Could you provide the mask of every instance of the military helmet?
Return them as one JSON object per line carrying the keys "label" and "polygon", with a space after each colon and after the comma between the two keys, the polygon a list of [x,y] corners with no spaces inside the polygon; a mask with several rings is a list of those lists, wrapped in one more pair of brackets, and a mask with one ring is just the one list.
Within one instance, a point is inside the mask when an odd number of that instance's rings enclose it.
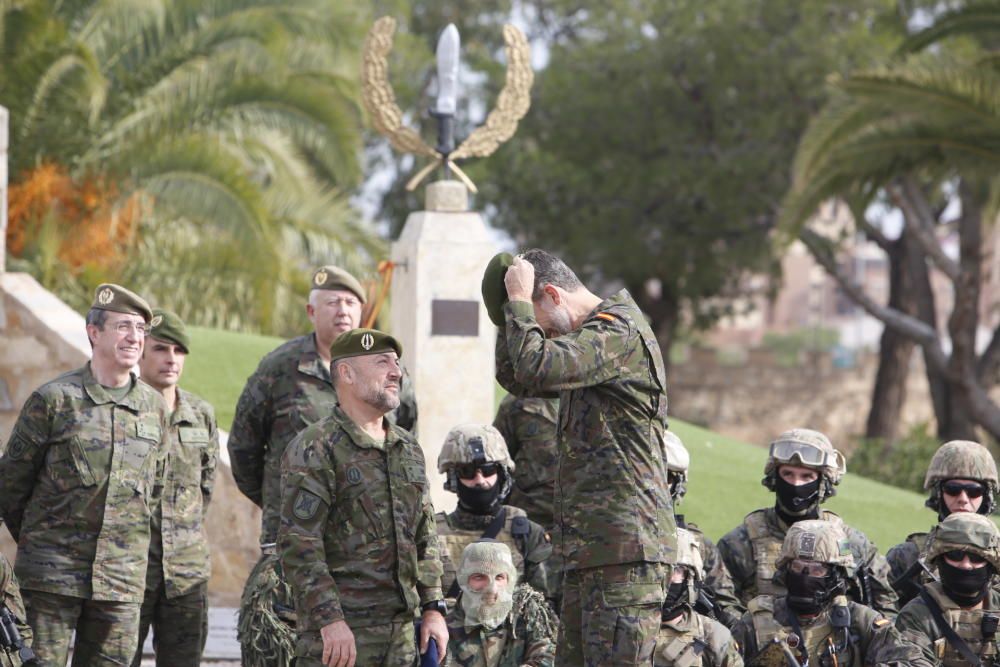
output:
{"label": "military helmet", "polygon": [[793,560],[797,559],[814,561],[843,568],[848,577],[853,576],[855,565],[854,558],[846,534],[840,525],[829,521],[819,520],[803,520],[792,524],[784,538],[776,565],[777,569],[782,570]]}
{"label": "military helmet", "polygon": [[438,471],[447,476],[445,489],[457,493],[458,483],[457,467],[467,464],[499,463],[503,471],[502,482],[509,487],[501,490],[501,497],[506,497],[512,482],[512,474],[515,469],[515,464],[509,453],[503,436],[494,426],[486,424],[463,424],[452,428],[447,435],[438,458]]}
{"label": "military helmet", "polygon": [[677,528],[677,540],[676,565],[686,567],[691,576],[687,576],[688,602],[692,607],[697,603],[700,583],[704,581],[704,565],[698,544],[693,534],[689,530],[682,528]]}
{"label": "military helmet", "polygon": [[927,549],[926,560],[932,562],[944,553],[954,550],[959,550],[977,554],[986,559],[1000,573],[1000,533],[992,520],[982,515],[968,512],[959,512],[947,516],[936,526]]}
{"label": "military helmet", "polygon": [[842,453],[835,449],[827,436],[815,430],[798,428],[787,431],[778,436],[770,445],[768,457],[764,469],[765,476],[761,483],[769,489],[774,491],[778,467],[783,464],[788,464],[812,469],[820,472],[824,481],[820,490],[820,502],[835,494],[835,486],[839,484],[846,471],[846,461]]}
{"label": "military helmet", "polygon": [[976,480],[986,485],[988,492],[985,497],[979,513],[990,514],[996,509],[996,497],[998,490],[998,476],[996,464],[991,453],[986,447],[976,442],[963,440],[953,440],[942,445],[935,453],[928,467],[924,485],[924,489],[931,492],[925,505],[939,512],[939,518],[943,519],[946,513],[946,507],[941,497],[941,483],[951,479],[965,479]]}
{"label": "military helmet", "polygon": [[667,463],[670,491],[674,502],[680,502],[686,493],[690,455],[683,443],[675,433],[664,430],[663,435],[663,445]]}

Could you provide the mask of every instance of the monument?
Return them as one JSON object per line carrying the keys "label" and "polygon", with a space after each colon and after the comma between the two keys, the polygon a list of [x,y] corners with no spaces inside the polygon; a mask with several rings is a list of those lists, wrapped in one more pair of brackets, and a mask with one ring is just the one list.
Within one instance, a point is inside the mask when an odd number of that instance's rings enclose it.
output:
{"label": "monument", "polygon": [[479,297],[482,271],[497,249],[481,214],[468,210],[469,191],[476,192],[476,186],[456,163],[460,159],[489,156],[512,135],[530,104],[529,92],[533,78],[527,41],[519,29],[509,24],[503,28],[507,59],[506,81],[495,106],[484,123],[455,148],[454,126],[458,88],[460,37],[453,24],[444,29],[437,47],[438,85],[436,104],[431,114],[438,120],[437,146],[432,148],[405,124],[388,79],[387,57],[391,50],[396,21],[386,16],[375,22],[366,40],[363,64],[363,100],[375,128],[387,137],[395,150],[431,160],[406,185],[412,191],[438,167],[445,177],[426,188],[425,210],[410,213],[398,241],[392,245],[391,260],[395,265],[391,294],[390,330],[403,344],[403,360],[414,381],[419,411],[417,437],[425,452],[432,497],[437,511],[454,509],[456,495],[443,491],[444,478],[437,473],[436,461],[447,432],[455,425],[472,422],[491,423],[495,411],[494,350],[496,332]]}

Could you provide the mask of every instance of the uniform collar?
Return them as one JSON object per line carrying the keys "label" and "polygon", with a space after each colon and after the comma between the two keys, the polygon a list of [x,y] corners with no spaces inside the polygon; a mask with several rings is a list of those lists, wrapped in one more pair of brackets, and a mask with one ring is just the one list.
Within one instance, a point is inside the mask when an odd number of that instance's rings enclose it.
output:
{"label": "uniform collar", "polygon": [[[332,414],[356,446],[365,449],[381,449],[380,444],[366,432],[362,429],[337,405],[333,410]],[[383,426],[386,427],[385,449],[389,448],[402,440],[400,429],[389,422],[387,418],[383,417]]]}
{"label": "uniform collar", "polygon": [[298,364],[298,371],[302,373],[320,379],[332,385],[332,382],[328,366],[319,355],[316,340],[315,333],[302,337],[301,342],[301,351]]}
{"label": "uniform collar", "polygon": [[116,401],[109,393],[106,388],[97,381],[93,374],[90,360],[84,366],[83,381],[83,387],[91,401],[97,405],[101,405],[109,403],[115,403],[129,409],[134,412],[139,412],[141,407],[138,395],[138,383],[136,375],[130,371],[130,388],[123,398]]}

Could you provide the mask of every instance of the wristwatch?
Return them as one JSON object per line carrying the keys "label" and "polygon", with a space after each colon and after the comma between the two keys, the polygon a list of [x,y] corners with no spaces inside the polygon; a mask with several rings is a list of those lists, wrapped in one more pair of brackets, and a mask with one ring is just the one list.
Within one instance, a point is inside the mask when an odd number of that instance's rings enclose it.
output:
{"label": "wristwatch", "polygon": [[443,616],[447,616],[448,610],[446,603],[443,599],[439,599],[424,604],[420,607],[422,612],[431,611],[437,611]]}

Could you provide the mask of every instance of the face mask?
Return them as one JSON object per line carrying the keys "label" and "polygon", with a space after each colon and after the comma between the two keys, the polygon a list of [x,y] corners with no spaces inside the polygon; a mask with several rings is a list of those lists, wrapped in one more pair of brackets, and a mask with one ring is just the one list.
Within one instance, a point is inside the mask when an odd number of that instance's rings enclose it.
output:
{"label": "face mask", "polygon": [[797,572],[785,571],[785,582],[788,590],[787,605],[797,613],[803,615],[816,615],[828,606],[833,597],[841,587],[839,577],[835,572],[822,577],[813,577],[804,572]]}
{"label": "face mask", "polygon": [[490,576],[490,584],[481,591],[477,592],[466,586],[461,586],[462,592],[461,604],[465,613],[465,626],[470,628],[478,625],[491,630],[498,627],[505,621],[512,609],[513,603],[512,593],[509,580],[503,590],[498,590],[495,574]]}
{"label": "face mask", "polygon": [[944,557],[938,559],[938,568],[943,588],[950,598],[961,607],[971,607],[982,601],[989,590],[989,584],[994,571],[990,565],[970,570],[960,568],[950,565]]}
{"label": "face mask", "polygon": [[499,496],[502,484],[499,475],[497,481],[490,489],[467,487],[459,481],[457,488],[457,493],[459,500],[459,507],[471,513],[481,515],[494,515],[502,502]]}
{"label": "face mask", "polygon": [[786,522],[790,524],[800,520],[818,517],[819,499],[819,492],[822,476],[812,482],[797,486],[787,482],[779,476],[776,480],[775,487],[776,497],[776,508],[779,514]]}
{"label": "face mask", "polygon": [[[505,622],[512,609],[513,603],[513,590],[517,584],[517,574],[509,549],[505,544],[491,541],[471,543],[464,551],[457,575],[462,594],[459,602],[465,614],[464,624],[467,629],[479,626],[489,629],[495,629]],[[476,574],[485,575],[489,582],[481,591],[474,591],[468,584],[469,578]],[[507,581],[498,586],[497,577],[501,573],[507,575]]]}
{"label": "face mask", "polygon": [[677,616],[684,604],[688,602],[688,585],[687,581],[682,581],[669,584],[668,593],[662,608],[662,619],[669,620]]}

